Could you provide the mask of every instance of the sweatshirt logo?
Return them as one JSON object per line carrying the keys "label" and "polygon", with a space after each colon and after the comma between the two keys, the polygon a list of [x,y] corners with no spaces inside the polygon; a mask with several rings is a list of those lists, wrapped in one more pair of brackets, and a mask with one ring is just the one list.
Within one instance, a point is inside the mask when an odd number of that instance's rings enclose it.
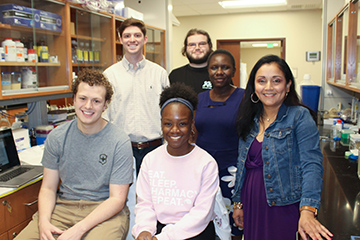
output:
{"label": "sweatshirt logo", "polygon": [[192,205],[197,195],[197,191],[192,189],[180,189],[177,185],[177,181],[172,179],[167,179],[165,176],[164,171],[155,171],[151,170],[148,172],[149,176],[151,189],[152,199],[154,204],[159,204],[171,206],[177,206]]}
{"label": "sweatshirt logo", "polygon": [[211,81],[204,81],[203,86],[202,84],[202,89],[212,89],[212,86]]}

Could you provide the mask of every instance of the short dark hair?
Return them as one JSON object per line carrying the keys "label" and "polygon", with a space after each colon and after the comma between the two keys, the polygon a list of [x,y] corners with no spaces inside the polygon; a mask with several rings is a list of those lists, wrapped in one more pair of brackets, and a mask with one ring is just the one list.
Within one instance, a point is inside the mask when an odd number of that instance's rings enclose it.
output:
{"label": "short dark hair", "polygon": [[145,37],[146,35],[146,27],[143,21],[133,18],[129,18],[122,22],[120,26],[117,30],[120,35],[121,38],[124,31],[127,27],[134,26],[139,28]]}
{"label": "short dark hair", "polygon": [[113,89],[110,82],[106,78],[101,71],[89,68],[84,68],[78,73],[78,77],[73,80],[72,88],[73,98],[77,93],[79,84],[82,82],[86,83],[91,86],[104,86],[106,91],[105,98],[105,102],[106,100],[109,104],[110,103],[113,93]]}
{"label": "short dark hair", "polygon": [[218,54],[224,54],[228,56],[229,56],[230,59],[232,63],[233,68],[236,69],[236,66],[235,59],[231,52],[227,50],[223,49],[218,49],[216,50],[210,54],[207,61],[207,65],[209,66],[209,63],[213,56],[214,56]]}
{"label": "short dark hair", "polygon": [[205,31],[200,29],[194,28],[192,29],[190,29],[187,34],[184,41],[184,45],[181,51],[182,55],[185,56],[186,56],[186,48],[188,43],[187,41],[188,37],[192,36],[193,35],[204,35],[206,36],[208,40],[207,43],[209,44],[210,52],[212,52],[212,42],[209,34]]}
{"label": "short dark hair", "polygon": [[198,102],[198,97],[195,91],[189,86],[181,82],[177,82],[172,84],[164,89],[160,96],[160,100],[159,104],[161,108],[166,101],[172,98],[182,98],[188,101],[192,104],[194,112],[196,110]]}

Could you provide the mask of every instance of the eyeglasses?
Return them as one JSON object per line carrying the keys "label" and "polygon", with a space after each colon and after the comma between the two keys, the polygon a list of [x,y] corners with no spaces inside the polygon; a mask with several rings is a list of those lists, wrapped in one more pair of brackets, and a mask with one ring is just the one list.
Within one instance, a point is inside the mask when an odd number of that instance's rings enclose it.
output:
{"label": "eyeglasses", "polygon": [[186,45],[190,48],[192,48],[196,47],[197,44],[199,47],[203,47],[207,45],[208,43],[204,41],[203,42],[195,43],[189,43]]}

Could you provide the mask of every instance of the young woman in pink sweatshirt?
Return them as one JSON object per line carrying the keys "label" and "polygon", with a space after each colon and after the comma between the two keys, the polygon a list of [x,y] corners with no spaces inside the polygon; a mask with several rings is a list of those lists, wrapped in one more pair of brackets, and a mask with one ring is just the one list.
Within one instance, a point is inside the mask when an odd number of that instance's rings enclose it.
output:
{"label": "young woman in pink sweatshirt", "polygon": [[137,195],[137,203],[135,207],[136,218],[132,233],[137,240],[174,240],[178,239],[205,240],[215,240],[215,230],[213,225],[215,196],[219,187],[218,168],[216,161],[205,151],[194,144],[188,143],[194,124],[194,113],[197,103],[197,95],[192,89],[182,84],[173,84],[162,92],[160,99],[162,132],[166,143],[146,155],[143,161],[137,181],[136,189]]}

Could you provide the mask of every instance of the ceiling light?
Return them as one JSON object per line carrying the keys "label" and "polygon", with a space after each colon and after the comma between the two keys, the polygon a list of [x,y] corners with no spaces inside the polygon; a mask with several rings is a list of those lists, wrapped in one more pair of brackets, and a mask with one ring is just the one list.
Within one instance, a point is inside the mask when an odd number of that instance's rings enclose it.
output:
{"label": "ceiling light", "polygon": [[279,46],[277,43],[256,43],[251,45],[253,46],[251,47],[264,47],[271,48]]}
{"label": "ceiling light", "polygon": [[264,7],[279,6],[283,6],[287,4],[287,1],[285,0],[238,0],[234,1],[223,1],[217,2],[224,8],[236,8],[255,7]]}

